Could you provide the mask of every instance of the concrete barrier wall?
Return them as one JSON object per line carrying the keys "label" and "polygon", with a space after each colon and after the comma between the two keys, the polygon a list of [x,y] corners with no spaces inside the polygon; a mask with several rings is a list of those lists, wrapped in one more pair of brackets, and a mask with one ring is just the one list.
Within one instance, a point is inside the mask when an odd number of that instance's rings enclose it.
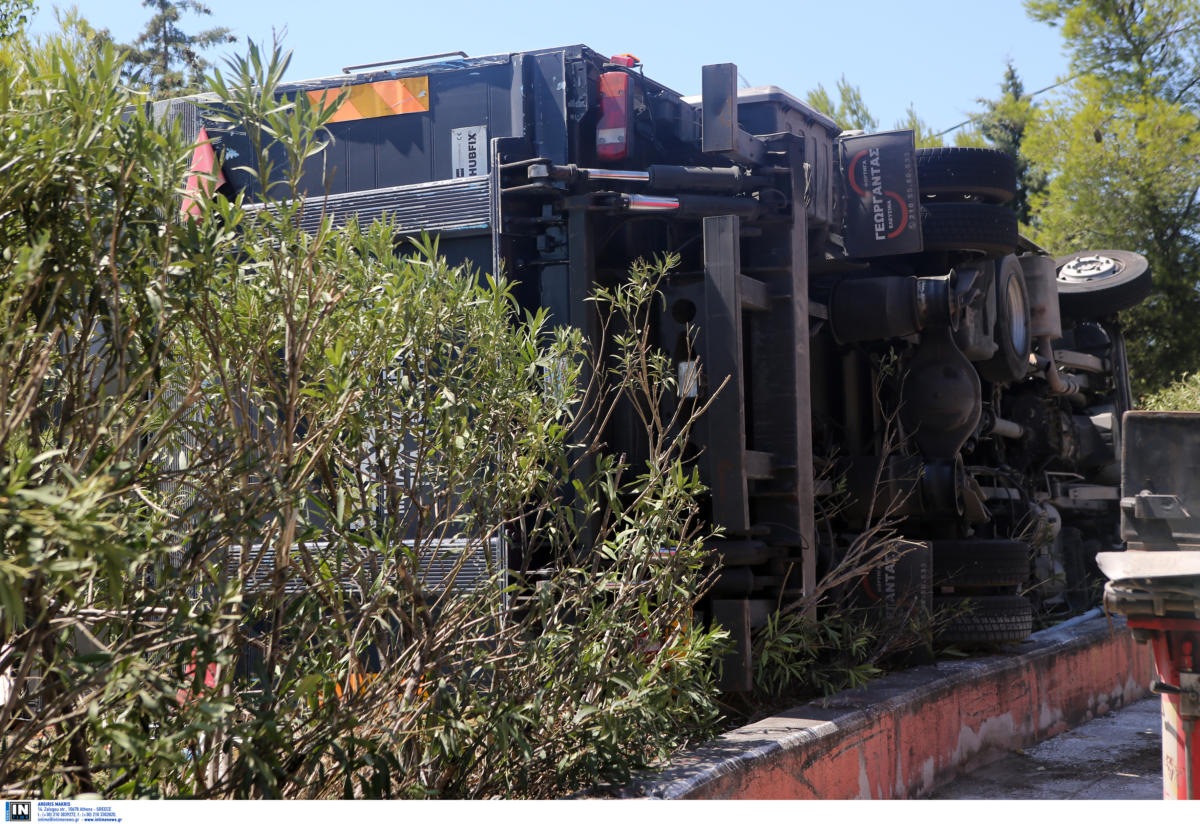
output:
{"label": "concrete barrier wall", "polygon": [[956,775],[1116,709],[1147,694],[1154,667],[1148,646],[1135,644],[1123,619],[1106,617],[1096,611],[1039,634],[1010,653],[921,667],[884,677],[865,688],[841,693],[733,731],[677,761],[668,770],[628,788],[631,796],[704,799],[880,799],[919,797]]}

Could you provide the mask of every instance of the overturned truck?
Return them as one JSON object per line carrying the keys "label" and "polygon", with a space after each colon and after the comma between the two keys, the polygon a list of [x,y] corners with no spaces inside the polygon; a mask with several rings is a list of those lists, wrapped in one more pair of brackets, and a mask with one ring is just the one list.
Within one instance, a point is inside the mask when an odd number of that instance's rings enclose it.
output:
{"label": "overturned truck", "polygon": [[[1093,555],[1118,543],[1120,418],[1132,406],[1117,312],[1145,298],[1150,278],[1143,257],[1123,251],[1088,251],[1056,259],[1021,236],[1009,202],[1017,187],[1012,159],[1001,152],[975,148],[916,149],[912,132],[853,133],[776,86],[738,89],[734,64],[704,66],[700,97],[684,97],[645,76],[637,59],[572,47],[472,58],[455,56],[362,67],[360,72],[293,84],[282,91],[322,99],[349,86],[345,102],[328,127],[333,142],[308,165],[309,219],[390,216],[402,232],[438,232],[445,256],[512,277],[520,303],[595,337],[601,333],[588,296],[596,286],[620,281],[635,260],[673,252],[681,261],[663,285],[664,299],[652,319],[659,344],[674,359],[679,378],[676,403],[712,402],[693,435],[692,456],[709,490],[703,510],[724,537],[712,548],[723,567],[703,609],[732,632],[738,648],[724,669],[725,687],[746,690],[751,680],[750,633],[781,600],[809,593],[883,508],[918,548],[882,571],[867,593],[972,607],[956,611],[944,637],[959,641],[1018,641],[1031,631],[1034,602],[1083,607],[1091,597]],[[193,112],[192,127],[207,126],[221,156],[247,153],[246,136]],[[645,450],[636,429],[614,419],[604,439],[634,460]],[[256,181],[227,162],[227,184],[254,199]]]}

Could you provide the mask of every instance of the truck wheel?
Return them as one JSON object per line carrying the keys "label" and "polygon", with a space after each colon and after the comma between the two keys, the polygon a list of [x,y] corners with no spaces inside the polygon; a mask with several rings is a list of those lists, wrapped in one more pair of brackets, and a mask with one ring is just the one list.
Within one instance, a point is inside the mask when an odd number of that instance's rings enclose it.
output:
{"label": "truck wheel", "polygon": [[1016,257],[1008,255],[998,264],[996,282],[997,316],[992,336],[999,348],[990,360],[978,364],[979,373],[992,384],[1007,384],[1023,380],[1029,369],[1029,356],[1032,350],[1031,324],[1029,303],[1022,268]]}
{"label": "truck wheel", "polygon": [[1003,206],[981,203],[943,203],[929,202],[921,205],[922,230],[925,251],[972,251],[995,257],[1011,254],[1016,251],[1018,244],[1018,222],[1016,214]]}
{"label": "truck wheel", "polygon": [[1024,583],[1030,575],[1030,546],[1022,541],[1000,539],[978,540],[938,540],[932,542],[932,558],[935,586],[973,587],[1014,586]]}
{"label": "truck wheel", "polygon": [[1063,314],[1077,320],[1102,318],[1137,305],[1150,293],[1151,275],[1146,259],[1140,254],[1119,250],[1102,250],[1081,252],[1055,259],[1060,307]]}
{"label": "truck wheel", "polygon": [[937,632],[937,640],[946,643],[980,643],[1015,642],[1025,640],[1032,631],[1032,605],[1026,598],[1015,596],[940,596],[934,598],[935,617],[940,609],[950,612],[946,624]]}
{"label": "truck wheel", "polygon": [[1016,195],[1017,179],[1014,161],[1007,153],[991,149],[964,147],[917,148],[916,159],[919,190],[923,198],[931,197],[937,200],[977,200],[988,203],[1006,203]]}

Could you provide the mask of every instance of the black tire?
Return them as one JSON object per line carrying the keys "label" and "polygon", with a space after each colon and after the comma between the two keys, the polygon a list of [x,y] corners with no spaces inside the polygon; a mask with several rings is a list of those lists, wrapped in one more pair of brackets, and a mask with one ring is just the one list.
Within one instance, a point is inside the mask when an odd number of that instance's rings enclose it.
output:
{"label": "black tire", "polygon": [[1151,290],[1152,281],[1148,263],[1142,255],[1122,250],[1097,250],[1077,253],[1055,259],[1059,300],[1062,314],[1076,320],[1103,318],[1134,306],[1144,300]]}
{"label": "black tire", "polygon": [[979,373],[992,384],[1010,384],[1024,379],[1029,369],[1029,356],[1032,350],[1030,307],[1022,268],[1016,257],[1009,255],[997,264],[995,282],[997,314],[993,337],[998,346],[996,354],[989,360],[978,364]]}
{"label": "black tire", "polygon": [[991,149],[963,147],[917,148],[916,158],[919,190],[923,198],[933,198],[939,201],[968,199],[997,204],[1008,202],[1014,198],[1017,190],[1017,176],[1013,158],[1004,152]]}
{"label": "black tire", "polygon": [[937,633],[937,640],[944,643],[997,643],[1022,641],[1031,634],[1033,623],[1032,605],[1026,598],[1015,596],[939,596],[934,598],[935,617],[941,609],[948,612],[946,622]]}
{"label": "black tire", "polygon": [[1030,576],[1030,547],[1026,542],[1004,539],[978,540],[939,540],[931,542],[934,581],[936,586],[971,587],[1015,586],[1024,583]]}
{"label": "black tire", "polygon": [[922,203],[921,210],[923,239],[925,251],[976,252],[997,257],[1014,253],[1018,247],[1018,221],[1015,213],[1002,206],[980,203]]}

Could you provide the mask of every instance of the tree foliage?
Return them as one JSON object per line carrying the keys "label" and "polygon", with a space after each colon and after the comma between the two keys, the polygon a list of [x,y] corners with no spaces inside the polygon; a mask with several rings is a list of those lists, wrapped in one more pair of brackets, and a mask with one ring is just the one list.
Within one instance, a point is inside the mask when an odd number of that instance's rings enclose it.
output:
{"label": "tree foliage", "polygon": [[1169,385],[1142,399],[1142,404],[1145,409],[1153,411],[1185,411],[1200,412],[1200,373],[1187,373]]}
{"label": "tree foliage", "polygon": [[209,17],[212,10],[197,0],[143,0],[143,5],[154,12],[141,34],[129,46],[127,74],[145,82],[154,93],[162,95],[177,94],[197,87],[210,64],[200,53],[214,46],[237,42],[228,27],[214,27],[192,34],[185,32],[180,22],[186,13]]}
{"label": "tree foliage", "polygon": [[[848,130],[859,129],[868,132],[879,131],[879,121],[871,112],[864,99],[860,88],[846,79],[844,74],[837,84],[837,102],[822,84],[807,93],[805,100],[810,106],[828,115],[843,128]],[[943,141],[918,114],[914,106],[910,104],[903,119],[895,123],[894,130],[913,130],[917,147],[937,147],[943,145]]]}
{"label": "tree foliage", "polygon": [[981,144],[1004,152],[1013,158],[1017,174],[1017,193],[1011,205],[1023,224],[1028,224],[1031,217],[1030,197],[1043,192],[1047,181],[1045,171],[1032,166],[1022,144],[1029,124],[1042,114],[1037,104],[1027,93],[1014,65],[1010,61],[1006,67],[998,98],[978,100],[986,108],[975,120],[977,132],[982,139]]}
{"label": "tree foliage", "polygon": [[896,123],[894,128],[898,130],[912,130],[914,134],[915,145],[919,148],[936,148],[944,145],[941,135],[935,133],[923,119],[918,114],[914,105],[910,104],[906,110],[905,117]]}
{"label": "tree foliage", "polygon": [[1072,74],[1090,76],[1101,81],[1099,90],[1117,105],[1126,98],[1155,97],[1171,103],[1193,106],[1200,100],[1200,5],[1194,0],[1027,0],[1026,8],[1033,19],[1061,28],[1064,43],[1070,52]]}
{"label": "tree foliage", "polygon": [[0,0],[0,41],[6,40],[20,33],[28,23],[34,8],[33,0]]}
{"label": "tree foliage", "polygon": [[1115,2],[1108,0],[1041,0],[1027,4],[1034,18],[1061,26],[1072,52],[1072,64],[1080,73],[1027,126],[1022,146],[1031,164],[1050,178],[1044,191],[1031,196],[1033,238],[1058,255],[1083,249],[1127,248],[1145,254],[1151,265],[1155,286],[1148,301],[1124,314],[1135,389],[1140,393],[1163,386],[1183,373],[1200,368],[1200,327],[1193,321],[1200,309],[1200,104],[1196,94],[1200,74],[1195,59],[1200,50],[1200,6],[1190,0]]}
{"label": "tree foliage", "polygon": [[827,114],[844,129],[861,129],[868,132],[877,131],[879,126],[878,121],[871,113],[864,100],[860,88],[849,82],[844,75],[839,80],[836,87],[838,98],[836,102],[827,90],[820,84],[814,89],[808,92],[805,99],[808,104],[819,111]]}

